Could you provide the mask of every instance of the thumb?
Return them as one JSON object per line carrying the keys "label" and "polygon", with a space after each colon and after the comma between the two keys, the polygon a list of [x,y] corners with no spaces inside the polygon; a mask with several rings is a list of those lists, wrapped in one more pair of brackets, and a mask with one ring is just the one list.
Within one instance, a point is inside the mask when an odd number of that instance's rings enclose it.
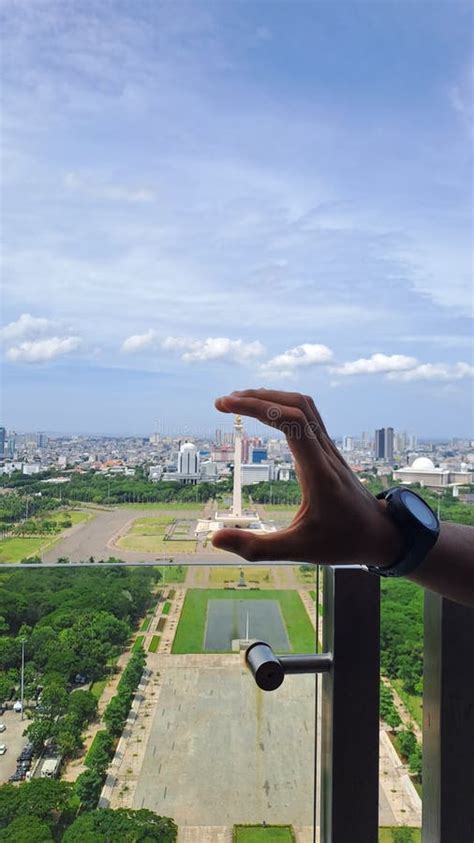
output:
{"label": "thumb", "polygon": [[295,535],[290,529],[259,535],[245,529],[228,528],[217,531],[212,538],[213,547],[235,553],[250,561],[292,560],[296,549]]}

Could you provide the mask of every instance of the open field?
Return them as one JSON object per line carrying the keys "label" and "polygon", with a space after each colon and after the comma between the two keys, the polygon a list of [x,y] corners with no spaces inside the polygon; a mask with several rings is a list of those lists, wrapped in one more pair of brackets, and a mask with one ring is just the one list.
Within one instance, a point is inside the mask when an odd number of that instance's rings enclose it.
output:
{"label": "open field", "polygon": [[168,514],[172,514],[174,512],[186,511],[186,513],[194,513],[198,518],[202,511],[204,504],[200,504],[195,502],[158,502],[154,503],[137,503],[113,504],[113,509],[147,510],[160,510]]}
{"label": "open field", "polygon": [[212,589],[205,590],[197,589],[192,589],[187,592],[172,649],[172,653],[204,653],[204,640],[207,617],[208,600],[273,600],[279,603],[285,624],[292,651],[306,653],[314,652],[315,633],[298,592],[286,590],[241,591]]}
{"label": "open field", "polygon": [[209,587],[223,588],[226,582],[238,582],[240,578],[240,571],[243,570],[246,582],[261,585],[270,585],[273,581],[272,573],[270,568],[244,567],[241,568],[237,567],[211,568],[209,574]]}
{"label": "open field", "polygon": [[115,543],[116,547],[127,550],[163,553],[184,553],[193,552],[196,547],[196,541],[183,539],[169,540],[166,536],[168,529],[173,523],[174,519],[166,515],[155,517],[145,517],[135,519],[126,534],[118,538]]}
{"label": "open field", "polygon": [[[61,534],[51,535],[41,534],[24,537],[10,537],[0,541],[0,562],[7,562],[11,563],[18,562],[25,558],[33,556],[40,556],[43,551],[49,550],[62,539]],[[44,513],[42,518],[30,519],[32,521],[47,520],[56,523],[60,528],[61,523],[67,519],[71,521],[73,526],[89,520],[94,517],[92,514],[76,510]]]}
{"label": "open field", "polygon": [[295,837],[291,827],[285,826],[284,827],[270,826],[262,827],[261,825],[248,827],[242,826],[235,826],[233,833],[233,843],[294,843]]}

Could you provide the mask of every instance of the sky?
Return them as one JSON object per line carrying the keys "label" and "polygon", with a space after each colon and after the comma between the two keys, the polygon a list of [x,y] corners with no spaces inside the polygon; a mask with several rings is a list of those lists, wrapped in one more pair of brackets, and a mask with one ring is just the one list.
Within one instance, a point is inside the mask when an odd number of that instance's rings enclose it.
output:
{"label": "sky", "polygon": [[334,436],[388,425],[427,436],[473,436],[472,277],[472,6],[462,1],[220,0],[1,0],[2,208],[2,425],[15,430],[147,435],[155,429],[168,432],[212,430],[229,422],[214,410],[213,399],[232,390],[264,386],[312,394]]}

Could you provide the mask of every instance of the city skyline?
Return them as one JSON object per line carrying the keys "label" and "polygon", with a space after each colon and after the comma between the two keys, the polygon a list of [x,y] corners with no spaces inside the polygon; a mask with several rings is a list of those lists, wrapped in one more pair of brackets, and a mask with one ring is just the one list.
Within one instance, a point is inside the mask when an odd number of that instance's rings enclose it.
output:
{"label": "city skyline", "polygon": [[422,4],[329,3],[273,4],[166,3],[105,5],[94,0],[66,5],[50,0],[39,5],[8,0],[2,5],[4,37],[2,107],[4,115],[2,316],[4,425],[25,430],[34,411],[37,429],[147,435],[156,416],[166,419],[166,428],[212,429],[218,425],[212,399],[233,389],[263,385],[312,393],[333,436],[388,424],[432,437],[473,436],[472,383],[471,195],[472,11],[469,3],[432,2],[428,17]]}

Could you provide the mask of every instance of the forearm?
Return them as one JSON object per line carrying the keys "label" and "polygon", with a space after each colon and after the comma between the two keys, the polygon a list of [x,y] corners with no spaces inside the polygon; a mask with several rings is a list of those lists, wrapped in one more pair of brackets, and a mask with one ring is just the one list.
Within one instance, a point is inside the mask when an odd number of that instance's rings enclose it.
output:
{"label": "forearm", "polygon": [[441,528],[438,540],[423,562],[415,572],[407,578],[452,600],[474,607],[474,528],[469,526],[450,522],[441,522]]}

